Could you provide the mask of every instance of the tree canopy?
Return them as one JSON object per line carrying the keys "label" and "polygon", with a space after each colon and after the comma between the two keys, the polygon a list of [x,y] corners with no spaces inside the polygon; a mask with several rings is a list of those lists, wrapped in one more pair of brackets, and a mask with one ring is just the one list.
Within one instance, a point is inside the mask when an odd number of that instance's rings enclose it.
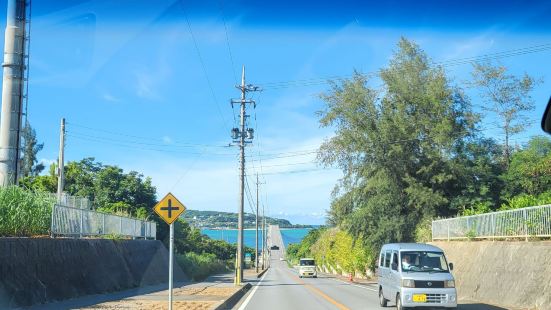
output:
{"label": "tree canopy", "polygon": [[319,114],[321,127],[332,127],[336,133],[319,148],[318,159],[327,166],[336,165],[343,170],[344,176],[335,187],[334,196],[328,216],[331,224],[338,225],[374,249],[384,242],[408,241],[413,239],[416,226],[426,218],[453,215],[473,204],[499,205],[504,184],[502,177],[503,168],[499,161],[503,149],[495,140],[482,137],[477,127],[481,115],[473,112],[470,101],[461,88],[451,82],[443,68],[434,65],[422,49],[414,43],[402,38],[388,66],[379,71],[378,77],[383,83],[383,88],[373,88],[370,78],[360,73],[355,73],[352,78],[331,85],[331,89],[320,97],[325,101],[325,107]]}

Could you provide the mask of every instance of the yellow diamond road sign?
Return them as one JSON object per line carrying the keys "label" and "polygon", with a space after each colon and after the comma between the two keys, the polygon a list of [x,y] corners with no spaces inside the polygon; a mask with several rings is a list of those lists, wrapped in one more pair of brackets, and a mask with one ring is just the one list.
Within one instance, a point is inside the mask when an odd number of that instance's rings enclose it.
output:
{"label": "yellow diamond road sign", "polygon": [[154,207],[154,211],[169,225],[173,223],[186,209],[186,208],[175,196],[169,193]]}

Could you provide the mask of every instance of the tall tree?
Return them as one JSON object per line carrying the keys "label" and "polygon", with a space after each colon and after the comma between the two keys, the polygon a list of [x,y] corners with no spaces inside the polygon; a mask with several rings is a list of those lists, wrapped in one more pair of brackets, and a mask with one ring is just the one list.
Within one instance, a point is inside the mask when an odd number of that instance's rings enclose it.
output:
{"label": "tall tree", "polygon": [[45,167],[43,163],[38,163],[37,156],[38,152],[42,150],[44,145],[43,143],[38,143],[35,130],[31,126],[28,121],[23,128],[21,133],[22,139],[22,150],[21,167],[20,169],[21,177],[36,176],[42,172]]}
{"label": "tall tree", "polygon": [[484,99],[486,104],[481,107],[486,111],[492,113],[498,118],[496,125],[503,131],[504,137],[504,163],[507,168],[510,162],[512,152],[510,142],[511,137],[523,131],[528,123],[526,114],[534,110],[534,104],[531,95],[532,90],[538,82],[532,77],[527,74],[519,77],[508,73],[508,69],[504,66],[490,63],[475,63],[472,74],[473,78],[473,85],[479,87],[481,95]]}
{"label": "tall tree", "polygon": [[402,38],[388,67],[380,70],[380,77],[384,84],[382,91],[368,87],[366,76],[356,73],[352,79],[333,85],[329,92],[321,96],[327,107],[319,113],[321,126],[335,128],[335,135],[321,146],[318,157],[325,165],[337,165],[343,170],[344,176],[337,186],[330,213],[331,220],[347,230],[356,238],[360,237],[375,248],[383,242],[411,240],[416,224],[424,217],[450,214],[450,199],[458,190],[457,166],[450,161],[464,151],[468,140],[474,136],[474,125],[477,119],[462,91],[450,84],[442,68],[432,66],[426,54],[414,43]]}

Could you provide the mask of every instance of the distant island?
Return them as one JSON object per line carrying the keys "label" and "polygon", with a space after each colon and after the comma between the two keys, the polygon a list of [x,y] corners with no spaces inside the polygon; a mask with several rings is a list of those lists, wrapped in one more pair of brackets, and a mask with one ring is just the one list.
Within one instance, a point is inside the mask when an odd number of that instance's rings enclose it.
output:
{"label": "distant island", "polygon": [[[190,210],[188,209],[182,214],[181,218],[182,218],[191,225],[198,228],[237,228],[237,221],[238,217],[237,213],[214,211],[208,211]],[[266,217],[267,223],[271,225],[278,225],[282,228],[310,228],[310,225],[291,224],[288,220],[269,217]],[[255,228],[255,215],[250,213],[245,213],[244,220],[244,224],[245,228]],[[262,224],[259,218],[259,226]]]}

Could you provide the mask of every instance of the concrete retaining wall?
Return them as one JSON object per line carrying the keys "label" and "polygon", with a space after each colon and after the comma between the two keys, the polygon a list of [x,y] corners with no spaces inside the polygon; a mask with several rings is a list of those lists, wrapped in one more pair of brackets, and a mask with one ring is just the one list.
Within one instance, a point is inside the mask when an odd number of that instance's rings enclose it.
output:
{"label": "concrete retaining wall", "polygon": [[[166,282],[168,275],[168,252],[160,241],[148,240],[130,240],[54,239],[0,238],[0,309],[36,304],[77,297],[85,295],[107,293],[141,286]],[[175,281],[185,280],[185,275],[176,264],[174,270]]]}
{"label": "concrete retaining wall", "polygon": [[551,309],[551,242],[504,242],[480,241],[466,242],[457,241],[453,242],[435,242],[431,243],[445,250],[448,261],[454,263],[454,274],[460,299],[487,303],[509,308],[534,309]]}

